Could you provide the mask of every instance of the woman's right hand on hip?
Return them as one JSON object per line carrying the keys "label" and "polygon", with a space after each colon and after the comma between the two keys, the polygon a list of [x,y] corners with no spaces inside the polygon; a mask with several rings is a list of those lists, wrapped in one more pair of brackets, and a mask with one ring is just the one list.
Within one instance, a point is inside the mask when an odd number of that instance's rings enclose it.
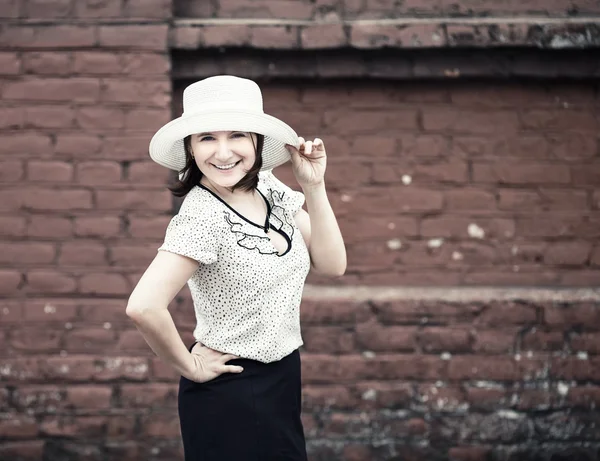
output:
{"label": "woman's right hand on hip", "polygon": [[212,349],[200,343],[196,343],[192,349],[191,353],[195,366],[191,372],[184,375],[184,377],[195,382],[202,383],[209,381],[225,373],[241,373],[244,369],[239,366],[226,364],[228,361],[240,358],[234,355],[222,353]]}

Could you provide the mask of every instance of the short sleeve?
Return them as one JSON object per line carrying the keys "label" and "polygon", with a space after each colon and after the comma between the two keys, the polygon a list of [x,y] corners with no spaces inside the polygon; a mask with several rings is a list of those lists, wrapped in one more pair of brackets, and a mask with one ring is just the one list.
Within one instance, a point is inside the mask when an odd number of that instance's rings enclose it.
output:
{"label": "short sleeve", "polygon": [[270,170],[263,173],[267,185],[277,191],[280,195],[283,206],[287,210],[294,216],[302,207],[305,201],[305,195],[301,192],[295,191],[275,177],[271,170]]}
{"label": "short sleeve", "polygon": [[166,251],[182,255],[193,259],[197,261],[201,264],[212,264],[217,260],[218,250],[217,229],[209,222],[201,216],[181,214],[177,214],[171,220],[166,231],[164,242],[158,249],[158,251]]}

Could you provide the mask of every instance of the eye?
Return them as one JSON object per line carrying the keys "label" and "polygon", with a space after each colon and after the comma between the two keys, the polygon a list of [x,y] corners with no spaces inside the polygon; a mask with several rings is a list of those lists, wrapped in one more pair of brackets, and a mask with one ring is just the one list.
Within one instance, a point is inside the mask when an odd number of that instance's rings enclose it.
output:
{"label": "eye", "polygon": [[247,136],[246,133],[238,132],[236,132],[231,135],[232,138],[246,137]]}
{"label": "eye", "polygon": [[198,139],[199,142],[208,141],[214,140],[214,137],[210,136],[204,136]]}

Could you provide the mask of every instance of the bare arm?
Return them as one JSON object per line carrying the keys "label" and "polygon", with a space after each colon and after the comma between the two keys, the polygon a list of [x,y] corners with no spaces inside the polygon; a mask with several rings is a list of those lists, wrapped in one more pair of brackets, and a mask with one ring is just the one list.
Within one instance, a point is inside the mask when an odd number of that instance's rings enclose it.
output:
{"label": "bare arm", "polygon": [[185,284],[198,267],[198,261],[176,254],[163,251],[159,251],[156,256],[143,275],[129,298],[126,312],[156,355],[175,368],[179,374],[188,378],[193,375],[195,368],[194,360],[180,337],[168,308],[169,304]]}
{"label": "bare arm", "polygon": [[306,187],[304,191],[308,212],[301,209],[295,216],[295,220],[309,249],[312,267],[317,273],[332,276],[340,276],[344,274],[347,265],[345,247],[339,227],[326,193],[325,184],[321,182],[318,186]]}

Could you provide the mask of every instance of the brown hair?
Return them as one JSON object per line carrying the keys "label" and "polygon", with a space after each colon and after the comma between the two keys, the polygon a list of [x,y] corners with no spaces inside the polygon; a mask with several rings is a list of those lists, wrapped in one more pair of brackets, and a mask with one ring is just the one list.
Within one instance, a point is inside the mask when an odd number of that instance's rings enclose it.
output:
{"label": "brown hair", "polygon": [[[191,142],[191,135],[184,138],[184,147],[186,159],[186,165],[181,171],[182,177],[173,184],[168,186],[168,188],[174,196],[181,197],[185,196],[193,187],[199,184],[202,177],[203,176],[192,155]],[[264,135],[257,134],[257,143],[255,146],[256,157],[254,165],[240,181],[229,189],[233,192],[237,188],[248,191],[256,189],[258,182],[258,174],[262,167],[262,154],[264,143]]]}

